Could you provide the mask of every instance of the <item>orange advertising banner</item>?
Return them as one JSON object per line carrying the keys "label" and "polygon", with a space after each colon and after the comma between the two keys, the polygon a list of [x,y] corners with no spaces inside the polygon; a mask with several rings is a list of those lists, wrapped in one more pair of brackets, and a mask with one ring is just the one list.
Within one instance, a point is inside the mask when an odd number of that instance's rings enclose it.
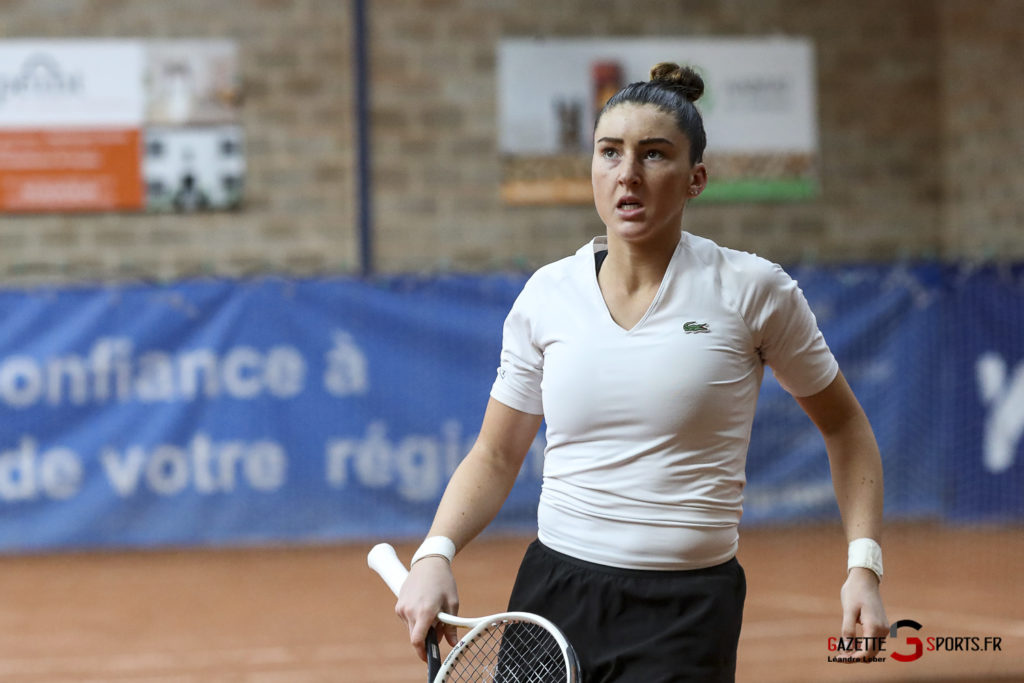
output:
{"label": "orange advertising banner", "polygon": [[145,195],[141,167],[141,132],[138,128],[102,129],[83,129],[62,128],[42,130],[0,130],[0,211],[9,212],[139,210],[144,209]]}

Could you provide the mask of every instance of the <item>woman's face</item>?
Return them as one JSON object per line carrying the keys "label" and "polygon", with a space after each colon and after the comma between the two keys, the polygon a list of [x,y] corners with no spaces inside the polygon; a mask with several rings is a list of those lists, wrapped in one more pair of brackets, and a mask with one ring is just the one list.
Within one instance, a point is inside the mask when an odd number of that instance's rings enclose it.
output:
{"label": "woman's face", "polygon": [[605,112],[595,131],[595,143],[592,164],[592,182],[597,212],[608,229],[609,239],[618,238],[635,243],[663,240],[676,242],[681,228],[682,214],[686,201],[700,193],[706,183],[706,171],[701,163],[691,165],[689,159],[690,141],[678,127],[673,116],[652,105],[621,104]]}

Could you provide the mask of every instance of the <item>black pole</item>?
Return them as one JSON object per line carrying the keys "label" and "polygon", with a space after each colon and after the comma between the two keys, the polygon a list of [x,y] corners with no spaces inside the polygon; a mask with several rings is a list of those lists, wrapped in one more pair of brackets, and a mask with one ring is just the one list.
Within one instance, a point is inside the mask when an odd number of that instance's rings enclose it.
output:
{"label": "black pole", "polygon": [[368,38],[368,28],[366,22],[365,0],[352,0],[355,92],[355,126],[357,161],[356,183],[357,187],[357,224],[359,237],[360,263],[361,274],[365,277],[371,275],[374,269],[373,256],[373,228],[372,185],[370,155],[369,77]]}

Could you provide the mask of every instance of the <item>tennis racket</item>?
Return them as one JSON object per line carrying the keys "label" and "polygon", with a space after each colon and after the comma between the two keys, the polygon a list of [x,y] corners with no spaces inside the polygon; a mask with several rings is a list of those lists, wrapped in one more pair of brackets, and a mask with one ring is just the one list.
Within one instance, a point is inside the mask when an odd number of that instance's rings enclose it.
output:
{"label": "tennis racket", "polygon": [[[436,616],[440,622],[469,630],[454,647],[442,663],[434,629],[429,629],[427,637],[428,683],[581,683],[578,661],[574,650],[559,629],[549,621],[537,615],[523,612],[509,612],[477,618],[463,618],[441,612]],[[378,573],[397,597],[408,573],[392,546],[383,543],[375,546],[368,554],[368,565]]]}

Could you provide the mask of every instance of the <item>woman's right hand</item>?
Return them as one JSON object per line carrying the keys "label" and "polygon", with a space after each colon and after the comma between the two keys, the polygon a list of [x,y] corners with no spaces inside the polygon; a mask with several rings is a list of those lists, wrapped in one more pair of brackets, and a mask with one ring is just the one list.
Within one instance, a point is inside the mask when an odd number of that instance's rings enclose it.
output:
{"label": "woman's right hand", "polygon": [[[416,562],[411,568],[408,576],[401,589],[395,609],[396,614],[407,624],[411,643],[421,660],[426,661],[425,638],[428,631],[436,622],[436,617],[439,611],[454,615],[458,613],[459,602],[455,580],[449,563],[444,557],[428,556]],[[454,646],[457,642],[458,637],[454,626],[438,624],[438,634],[443,635],[450,645]]]}

